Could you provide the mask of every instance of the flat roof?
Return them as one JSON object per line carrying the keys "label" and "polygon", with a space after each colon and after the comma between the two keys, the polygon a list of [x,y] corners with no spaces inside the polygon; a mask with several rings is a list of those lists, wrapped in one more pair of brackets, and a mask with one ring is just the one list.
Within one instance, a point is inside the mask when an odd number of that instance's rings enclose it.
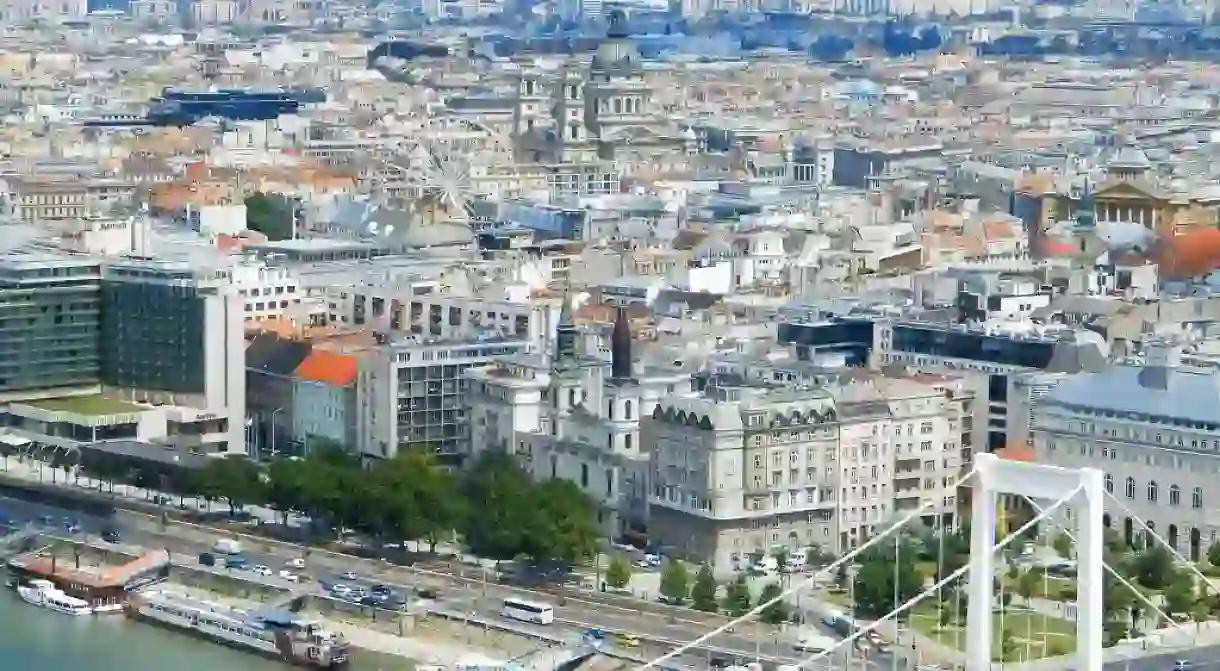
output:
{"label": "flat roof", "polygon": [[103,416],[145,411],[146,407],[120,400],[101,394],[55,398],[24,401],[23,404],[53,412],[68,412],[88,416]]}

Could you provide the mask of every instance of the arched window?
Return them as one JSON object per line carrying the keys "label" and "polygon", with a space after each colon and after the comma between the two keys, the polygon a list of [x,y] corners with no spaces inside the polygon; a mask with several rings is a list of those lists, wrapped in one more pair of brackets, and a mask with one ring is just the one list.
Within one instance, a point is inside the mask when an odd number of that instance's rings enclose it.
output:
{"label": "arched window", "polygon": [[633,410],[633,402],[629,400],[624,403],[624,420],[632,420]]}
{"label": "arched window", "polygon": [[1159,489],[1156,481],[1149,481],[1147,492],[1148,502],[1156,502],[1158,498]]}
{"label": "arched window", "polygon": [[1127,477],[1125,483],[1125,493],[1126,497],[1131,499],[1135,498],[1136,483],[1133,477]]}
{"label": "arched window", "polygon": [[1111,475],[1107,474],[1105,477],[1105,488],[1108,493],[1113,493],[1114,483],[1113,479]]}
{"label": "arched window", "polygon": [[1194,487],[1192,491],[1192,508],[1197,509],[1201,509],[1203,506],[1203,493],[1201,487]]}
{"label": "arched window", "polygon": [[1169,489],[1169,504],[1172,506],[1176,506],[1180,505],[1180,488],[1176,485],[1171,485]]}

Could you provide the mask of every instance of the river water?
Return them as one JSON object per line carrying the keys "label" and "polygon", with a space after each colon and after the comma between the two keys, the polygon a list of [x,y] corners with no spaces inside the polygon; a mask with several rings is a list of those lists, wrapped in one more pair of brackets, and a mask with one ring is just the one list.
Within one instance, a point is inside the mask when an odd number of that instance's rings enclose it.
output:
{"label": "river water", "polygon": [[[0,588],[0,668],[51,671],[285,671],[292,667],[175,632],[132,621],[120,616],[95,618],[73,617],[33,607],[21,601],[11,590]],[[353,671],[402,671],[411,668],[405,661],[356,652],[350,666]]]}

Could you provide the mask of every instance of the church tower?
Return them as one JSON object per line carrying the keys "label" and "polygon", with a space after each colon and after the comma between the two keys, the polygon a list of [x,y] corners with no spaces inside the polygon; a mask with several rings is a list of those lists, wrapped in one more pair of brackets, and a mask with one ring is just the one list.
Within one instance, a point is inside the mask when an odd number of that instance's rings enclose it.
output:
{"label": "church tower", "polygon": [[571,413],[573,409],[585,401],[585,394],[579,347],[580,333],[574,321],[572,310],[572,298],[569,292],[565,291],[559,321],[556,327],[556,335],[550,370],[550,382],[548,393],[551,409],[551,434],[559,438],[562,431],[563,419]]}
{"label": "church tower", "polygon": [[605,407],[603,414],[607,430],[610,451],[630,458],[639,453],[639,387],[634,375],[633,366],[632,338],[626,308],[618,306],[611,337],[611,376],[604,387],[603,400]]}

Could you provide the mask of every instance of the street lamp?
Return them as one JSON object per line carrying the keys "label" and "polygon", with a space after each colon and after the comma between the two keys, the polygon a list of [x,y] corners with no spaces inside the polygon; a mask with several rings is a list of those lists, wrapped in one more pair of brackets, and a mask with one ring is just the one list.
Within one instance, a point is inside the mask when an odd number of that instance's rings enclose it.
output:
{"label": "street lamp", "polygon": [[276,424],[275,420],[276,414],[284,410],[282,406],[274,409],[270,415],[270,438],[269,455],[274,457],[278,451],[276,445]]}

